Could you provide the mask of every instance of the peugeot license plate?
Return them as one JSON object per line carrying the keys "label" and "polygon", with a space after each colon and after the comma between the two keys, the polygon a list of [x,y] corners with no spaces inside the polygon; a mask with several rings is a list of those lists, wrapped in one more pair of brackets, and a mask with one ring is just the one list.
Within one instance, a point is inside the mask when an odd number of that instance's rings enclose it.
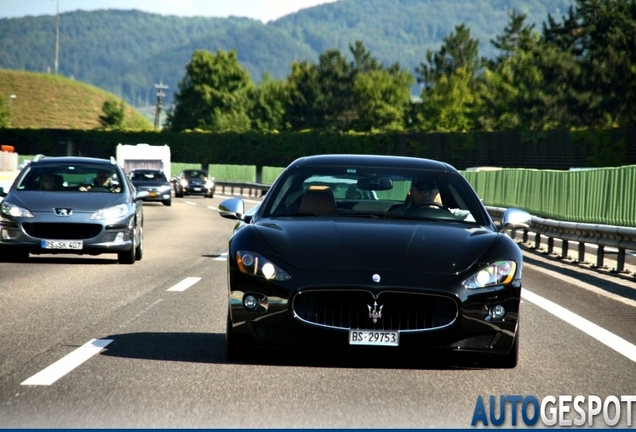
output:
{"label": "peugeot license plate", "polygon": [[75,250],[79,250],[83,249],[83,241],[79,241],[75,240],[71,241],[65,240],[41,240],[41,249],[58,249]]}
{"label": "peugeot license plate", "polygon": [[362,345],[385,346],[399,346],[399,332],[395,331],[386,331],[364,330],[349,330],[349,345]]}

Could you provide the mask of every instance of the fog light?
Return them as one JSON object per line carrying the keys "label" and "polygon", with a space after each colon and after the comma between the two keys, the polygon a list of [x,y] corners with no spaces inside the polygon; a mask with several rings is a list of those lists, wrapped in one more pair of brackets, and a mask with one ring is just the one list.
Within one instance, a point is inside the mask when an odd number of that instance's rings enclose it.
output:
{"label": "fog light", "polygon": [[258,307],[260,303],[260,301],[256,296],[252,295],[246,295],[243,300],[243,304],[245,308],[246,309],[252,311],[256,310]]}
{"label": "fog light", "polygon": [[505,307],[502,305],[496,305],[492,307],[491,308],[489,314],[492,319],[497,319],[497,320],[501,319],[505,316],[506,312]]}
{"label": "fog light", "polygon": [[122,243],[124,240],[124,233],[122,232],[118,232],[116,236],[114,241],[118,243]]}
{"label": "fog light", "polygon": [[3,241],[4,240],[10,240],[11,238],[10,232],[8,230],[4,229],[2,229],[1,233]]}

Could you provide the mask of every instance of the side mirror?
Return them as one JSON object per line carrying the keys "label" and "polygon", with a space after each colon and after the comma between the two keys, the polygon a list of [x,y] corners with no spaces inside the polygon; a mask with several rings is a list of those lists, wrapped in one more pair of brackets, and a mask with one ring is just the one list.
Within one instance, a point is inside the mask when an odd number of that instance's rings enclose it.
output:
{"label": "side mirror", "polygon": [[243,198],[231,198],[226,200],[225,200],[220,203],[218,209],[220,215],[225,218],[237,220],[243,220],[245,215],[245,204]]}
{"label": "side mirror", "polygon": [[147,191],[137,191],[134,196],[133,199],[135,201],[142,200],[149,197],[149,192]]}
{"label": "side mirror", "polygon": [[501,224],[501,229],[529,229],[532,222],[532,216],[527,211],[516,208],[508,208],[504,213],[502,217]]}
{"label": "side mirror", "polygon": [[6,195],[6,193],[4,191],[4,187],[0,186],[0,197],[5,197]]}

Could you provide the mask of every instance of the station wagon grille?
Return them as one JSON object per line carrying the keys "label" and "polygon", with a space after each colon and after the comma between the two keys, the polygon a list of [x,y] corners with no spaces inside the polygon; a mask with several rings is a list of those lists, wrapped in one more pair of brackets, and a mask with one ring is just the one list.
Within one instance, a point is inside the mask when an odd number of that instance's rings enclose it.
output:
{"label": "station wagon grille", "polygon": [[[430,330],[444,327],[453,323],[458,315],[457,304],[452,298],[437,295],[396,291],[385,291],[375,297],[370,291],[362,290],[308,290],[301,292],[295,296],[292,307],[296,318],[304,322],[320,326],[339,329],[356,329],[410,331]],[[381,317],[376,319],[376,324],[371,316],[373,311],[380,312]]]}
{"label": "station wagon grille", "polygon": [[23,226],[27,234],[33,237],[37,238],[59,240],[79,240],[92,238],[98,235],[102,231],[102,226],[98,224],[61,223],[24,223]]}

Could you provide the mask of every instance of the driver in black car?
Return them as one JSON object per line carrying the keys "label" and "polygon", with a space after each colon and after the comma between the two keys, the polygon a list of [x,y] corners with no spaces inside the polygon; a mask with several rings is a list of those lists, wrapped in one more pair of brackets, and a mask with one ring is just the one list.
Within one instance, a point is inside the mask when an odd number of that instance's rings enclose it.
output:
{"label": "driver in black car", "polygon": [[415,179],[412,184],[406,197],[404,204],[399,204],[393,206],[387,211],[392,214],[399,214],[407,212],[412,209],[426,207],[430,206],[432,208],[443,208],[439,192],[439,188],[435,180],[431,179]]}
{"label": "driver in black car", "polygon": [[435,180],[425,179],[418,179],[413,181],[406,201],[405,210],[407,210],[412,207],[425,205],[425,203],[433,203],[432,206],[438,207],[441,202],[439,195],[439,188]]}

